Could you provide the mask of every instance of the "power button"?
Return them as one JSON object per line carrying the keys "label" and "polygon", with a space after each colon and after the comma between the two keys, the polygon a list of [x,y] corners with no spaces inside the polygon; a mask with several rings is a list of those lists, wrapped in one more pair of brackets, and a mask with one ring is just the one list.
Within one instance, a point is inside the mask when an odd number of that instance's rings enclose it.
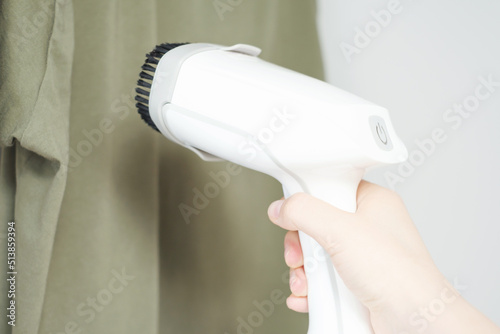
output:
{"label": "power button", "polygon": [[393,146],[392,141],[389,135],[386,124],[383,118],[376,116],[370,116],[369,121],[370,126],[373,136],[376,143],[381,149],[388,151],[392,150]]}

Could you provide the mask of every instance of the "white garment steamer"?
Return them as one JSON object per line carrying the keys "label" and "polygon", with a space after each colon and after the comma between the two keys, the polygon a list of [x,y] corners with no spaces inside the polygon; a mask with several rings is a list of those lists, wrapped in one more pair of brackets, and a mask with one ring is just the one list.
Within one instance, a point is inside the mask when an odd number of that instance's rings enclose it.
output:
{"label": "white garment steamer", "polygon": [[[227,47],[211,44],[160,44],[148,55],[138,82],[137,106],[143,119],[170,140],[191,150],[205,161],[226,160],[269,175],[281,182],[286,197],[298,192],[306,192],[345,211],[356,212],[356,189],[366,169],[375,165],[403,162],[407,157],[407,150],[396,134],[386,109],[321,81],[264,61],[257,57],[261,50],[253,46],[241,44]],[[308,282],[309,334],[373,334],[367,309],[352,295],[336,272],[326,252],[314,239],[300,232],[300,240],[305,259],[305,269]]]}

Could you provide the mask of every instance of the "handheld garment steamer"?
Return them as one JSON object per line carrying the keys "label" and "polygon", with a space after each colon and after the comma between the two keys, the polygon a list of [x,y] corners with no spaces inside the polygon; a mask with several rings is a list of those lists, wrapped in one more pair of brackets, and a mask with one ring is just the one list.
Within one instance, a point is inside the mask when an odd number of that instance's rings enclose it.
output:
{"label": "handheld garment steamer", "polygon": [[[206,161],[226,160],[269,175],[281,182],[286,197],[298,192],[306,192],[346,211],[355,212],[357,188],[366,168],[376,165],[403,162],[407,156],[406,148],[393,129],[387,110],[326,83],[264,61],[257,57],[262,50],[252,46],[240,44],[229,47],[210,44],[161,44],[148,55],[138,82],[137,106],[144,120],[170,140],[191,150]],[[309,334],[372,334],[368,312],[346,287],[336,272],[326,251],[313,239],[304,233],[299,234],[304,255],[306,276],[308,281]]]}

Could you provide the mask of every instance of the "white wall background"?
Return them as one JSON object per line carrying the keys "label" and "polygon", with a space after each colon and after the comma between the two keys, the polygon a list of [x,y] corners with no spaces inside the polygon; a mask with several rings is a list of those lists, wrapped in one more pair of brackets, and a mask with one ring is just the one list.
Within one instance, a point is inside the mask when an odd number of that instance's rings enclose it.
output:
{"label": "white wall background", "polygon": [[[377,32],[371,11],[387,10],[393,0],[318,0],[319,25],[328,82],[388,108],[396,129],[411,153],[419,149],[414,140],[430,139],[433,129],[440,128],[446,133],[446,141],[436,145],[435,151],[422,162],[421,153],[413,153],[414,171],[394,187],[403,197],[416,224],[437,264],[451,282],[455,282],[463,296],[500,326],[500,176],[500,86],[486,99],[455,129],[457,123],[444,121],[443,116],[448,109],[465,101],[472,103],[479,76],[486,78],[491,74],[495,82],[500,83],[500,2],[488,0],[399,0],[398,14],[392,14],[391,22]],[[355,28],[363,29],[373,28],[371,42],[366,47],[358,42],[358,53],[348,62],[340,47],[342,42],[355,46]],[[368,179],[389,187],[385,177],[388,171],[398,173],[398,165],[386,169],[370,172]]]}

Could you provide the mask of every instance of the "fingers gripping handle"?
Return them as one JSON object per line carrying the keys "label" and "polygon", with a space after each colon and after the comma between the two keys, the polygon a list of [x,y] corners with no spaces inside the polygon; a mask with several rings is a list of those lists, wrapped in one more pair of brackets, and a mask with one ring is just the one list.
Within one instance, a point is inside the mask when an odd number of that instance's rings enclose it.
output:
{"label": "fingers gripping handle", "polygon": [[372,334],[368,313],[364,307],[347,288],[337,273],[333,266],[327,251],[312,238],[303,232],[299,232],[300,240],[304,256],[304,263],[308,284],[309,324],[308,334],[326,334],[330,333],[339,334]]}
{"label": "fingers gripping handle", "polygon": [[[309,325],[308,334],[373,334],[370,322],[368,311],[347,288],[333,266],[329,253],[313,238],[300,231],[299,235],[304,257],[304,264],[308,285]],[[308,192],[312,195],[325,201],[345,211],[356,212],[356,192],[362,173],[355,175],[333,183],[331,178],[320,183],[314,182],[308,182]],[[285,198],[295,192],[289,192],[284,188]]]}

